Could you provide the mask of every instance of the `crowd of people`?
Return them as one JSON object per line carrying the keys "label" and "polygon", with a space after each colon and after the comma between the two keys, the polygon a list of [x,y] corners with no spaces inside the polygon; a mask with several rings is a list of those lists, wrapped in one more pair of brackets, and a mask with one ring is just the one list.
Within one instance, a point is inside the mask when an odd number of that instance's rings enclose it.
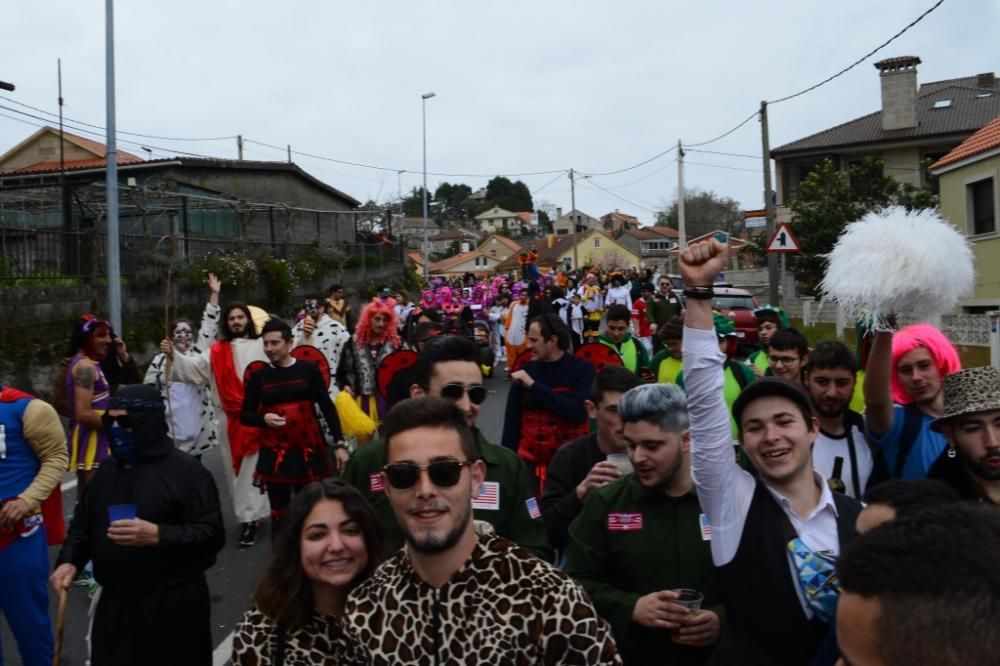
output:
{"label": "crowd of people", "polygon": [[[271,557],[233,637],[233,664],[484,664],[983,665],[995,663],[994,626],[1000,618],[1000,511],[1000,371],[992,367],[962,368],[957,349],[940,330],[928,324],[860,333],[856,350],[835,339],[810,342],[778,306],[756,310],[760,347],[746,357],[730,319],[712,309],[713,286],[728,260],[728,247],[711,239],[691,246],[679,258],[682,284],[653,270],[540,272],[526,253],[521,274],[479,281],[472,276],[429,284],[417,302],[386,287],[354,312],[339,284],[305,302],[292,323],[241,302],[218,306],[222,283],[212,275],[200,329],[187,319],[174,321],[144,376],[108,322],[87,314],[76,322],[50,405],[6,386],[0,395],[0,601],[26,665],[51,664],[54,650],[45,579],[61,595],[77,581],[93,592],[88,651],[94,664],[211,664],[210,601],[205,575],[226,541],[218,487],[199,459],[217,447],[242,549],[255,547],[260,521],[271,520]],[[477,424],[495,365],[509,382],[499,442],[491,442]],[[54,504],[66,468],[78,475],[78,499],[64,536]],[[63,543],[50,574],[46,544]]]}

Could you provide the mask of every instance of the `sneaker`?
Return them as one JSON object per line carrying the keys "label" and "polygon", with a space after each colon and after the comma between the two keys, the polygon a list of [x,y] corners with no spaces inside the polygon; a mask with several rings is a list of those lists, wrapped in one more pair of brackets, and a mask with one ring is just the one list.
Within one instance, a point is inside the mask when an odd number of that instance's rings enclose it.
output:
{"label": "sneaker", "polygon": [[81,587],[90,587],[97,584],[93,577],[92,571],[86,568],[84,568],[73,581],[73,585]]}
{"label": "sneaker", "polygon": [[241,531],[238,544],[240,549],[252,547],[256,543],[257,537],[257,529],[258,525],[256,521],[241,524]]}
{"label": "sneaker", "polygon": [[87,586],[88,590],[88,598],[92,600],[101,586],[93,579],[91,579]]}

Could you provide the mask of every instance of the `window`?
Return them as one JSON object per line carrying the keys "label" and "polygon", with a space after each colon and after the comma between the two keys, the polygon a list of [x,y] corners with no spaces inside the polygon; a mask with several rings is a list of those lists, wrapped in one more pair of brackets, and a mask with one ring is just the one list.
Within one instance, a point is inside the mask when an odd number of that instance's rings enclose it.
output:
{"label": "window", "polygon": [[933,105],[933,109],[938,109],[947,108],[951,107],[952,103],[952,99],[941,99],[935,101]]}
{"label": "window", "polygon": [[967,184],[967,197],[969,226],[968,233],[975,235],[996,233],[994,179],[990,177],[982,180]]}
{"label": "window", "polygon": [[594,238],[594,248],[600,248],[601,246],[601,239],[599,238]]}

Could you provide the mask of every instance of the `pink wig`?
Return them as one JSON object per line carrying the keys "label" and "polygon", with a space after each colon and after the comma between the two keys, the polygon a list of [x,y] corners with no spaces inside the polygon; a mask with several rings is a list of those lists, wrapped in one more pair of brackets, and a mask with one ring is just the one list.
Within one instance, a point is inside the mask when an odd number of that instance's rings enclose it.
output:
{"label": "pink wig", "polygon": [[899,383],[896,369],[901,358],[908,353],[918,348],[924,348],[928,350],[937,368],[940,379],[961,369],[961,363],[957,350],[944,334],[937,328],[929,324],[915,324],[904,328],[894,334],[891,355],[892,361],[891,388],[894,402],[901,405],[909,404],[913,400]]}
{"label": "pink wig", "polygon": [[[400,346],[400,339],[398,333],[398,319],[393,307],[374,299],[361,310],[355,333],[355,341],[359,344],[377,343],[381,345],[388,341],[395,346]],[[371,319],[376,314],[384,314],[387,318],[387,325],[377,340],[370,340],[371,330]]]}

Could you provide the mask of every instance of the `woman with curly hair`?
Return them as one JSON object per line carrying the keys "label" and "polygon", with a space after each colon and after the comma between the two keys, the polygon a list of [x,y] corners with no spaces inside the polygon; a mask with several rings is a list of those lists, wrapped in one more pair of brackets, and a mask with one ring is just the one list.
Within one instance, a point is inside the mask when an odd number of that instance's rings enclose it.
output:
{"label": "woman with curly hair", "polygon": [[376,514],[356,489],[339,479],[327,479],[307,485],[292,501],[275,542],[272,558],[254,594],[254,606],[244,614],[234,633],[232,663],[236,666],[279,666],[283,664],[338,664],[343,653],[340,619],[347,596],[356,585],[368,578],[384,557],[383,540]]}
{"label": "woman with curly hair", "polygon": [[385,409],[384,398],[378,394],[377,379],[377,370],[379,365],[386,356],[402,347],[394,305],[389,305],[376,298],[363,308],[359,317],[352,344],[346,345],[344,359],[345,369],[343,377],[345,385],[343,388],[352,394],[362,410],[378,423]]}

